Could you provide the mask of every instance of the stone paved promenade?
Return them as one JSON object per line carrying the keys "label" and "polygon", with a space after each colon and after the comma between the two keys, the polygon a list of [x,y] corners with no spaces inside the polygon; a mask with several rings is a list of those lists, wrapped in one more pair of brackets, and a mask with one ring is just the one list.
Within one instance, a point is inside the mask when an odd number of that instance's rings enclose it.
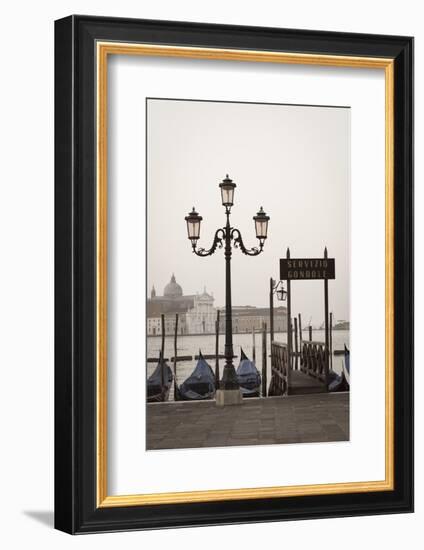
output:
{"label": "stone paved promenade", "polygon": [[216,407],[215,401],[193,402],[172,402],[147,405],[147,450],[225,446],[311,442],[344,441],[349,439],[349,393],[336,393],[334,394],[318,394],[260,399],[256,398],[245,399],[241,406]]}

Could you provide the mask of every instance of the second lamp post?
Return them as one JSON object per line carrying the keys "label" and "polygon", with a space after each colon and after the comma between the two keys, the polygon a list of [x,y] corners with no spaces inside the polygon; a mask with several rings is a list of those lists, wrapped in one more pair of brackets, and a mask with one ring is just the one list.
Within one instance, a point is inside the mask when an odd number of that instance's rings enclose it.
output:
{"label": "second lamp post", "polygon": [[259,246],[248,249],[244,245],[240,231],[236,228],[231,227],[230,220],[231,207],[234,203],[234,191],[237,185],[227,176],[219,185],[221,190],[222,204],[225,208],[226,220],[225,226],[216,230],[214,239],[210,249],[198,248],[197,243],[200,236],[200,227],[202,218],[194,209],[186,217],[188,236],[191,242],[193,251],[196,255],[203,257],[210,256],[219,248],[224,246],[226,282],[225,303],[225,364],[219,390],[217,392],[217,404],[241,403],[241,394],[233,361],[234,356],[233,349],[231,279],[231,267],[232,245],[248,256],[255,256],[261,254],[267,235],[269,217],[261,207],[258,213],[254,216],[256,236],[259,241]]}

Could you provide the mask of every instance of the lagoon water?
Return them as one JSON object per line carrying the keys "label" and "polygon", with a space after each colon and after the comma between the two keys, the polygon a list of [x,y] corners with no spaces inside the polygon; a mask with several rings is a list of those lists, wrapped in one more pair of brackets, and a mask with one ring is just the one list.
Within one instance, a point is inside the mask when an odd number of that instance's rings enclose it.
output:
{"label": "lagoon water", "polygon": [[[203,354],[215,354],[215,335],[178,335],[178,356],[189,355],[195,356],[201,350]],[[233,334],[234,355],[238,356],[234,360],[234,364],[237,369],[240,359],[240,346],[248,356],[251,360],[253,355],[252,350],[253,344],[252,333]],[[333,344],[333,350],[343,350],[345,344],[349,349],[349,330],[333,330],[332,334]],[[177,362],[177,385],[181,384],[191,373],[195,367],[197,361]],[[161,337],[147,337],[148,357],[158,357],[161,344]],[[262,373],[262,334],[256,333],[255,337],[256,357],[256,366]],[[165,357],[170,358],[174,356],[174,339],[172,335],[165,339]],[[340,375],[342,369],[343,355],[332,356],[333,370]],[[314,341],[325,342],[325,334],[323,330],[314,330],[312,336]],[[287,342],[287,333],[275,333],[274,339],[283,343]],[[219,346],[220,354],[224,353],[225,334],[220,334],[219,339]],[[270,381],[271,363],[270,356],[267,360],[267,380],[268,386]],[[147,363],[147,377],[151,374],[156,367],[156,363]],[[270,355],[270,337],[267,333],[267,354]],[[305,341],[309,338],[308,330],[303,330],[302,334]],[[215,368],[215,359],[207,360],[214,371]],[[225,362],[222,358],[220,362],[220,375],[222,375],[222,370]],[[168,399],[173,401],[173,385]],[[173,363],[168,363],[173,369]]]}

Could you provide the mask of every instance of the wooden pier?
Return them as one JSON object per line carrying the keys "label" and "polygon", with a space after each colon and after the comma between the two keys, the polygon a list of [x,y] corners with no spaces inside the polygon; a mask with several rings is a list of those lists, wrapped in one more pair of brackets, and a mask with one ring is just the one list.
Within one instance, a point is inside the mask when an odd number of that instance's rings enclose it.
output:
{"label": "wooden pier", "polygon": [[296,395],[305,395],[317,393],[323,393],[328,391],[328,373],[326,367],[326,344],[322,342],[310,341],[302,341],[301,352],[297,353],[297,342],[295,346],[296,354],[290,352],[291,345],[274,341],[271,344],[271,369],[272,377],[269,391],[269,395],[275,396]]}
{"label": "wooden pier", "polygon": [[326,393],[282,397],[254,398],[245,399],[241,406],[216,407],[214,400],[206,401],[156,403],[147,405],[147,450],[251,445],[349,441],[349,392],[332,394]]}
{"label": "wooden pier", "polygon": [[307,395],[317,393],[323,393],[327,391],[325,386],[319,380],[308,375],[301,371],[297,370],[293,370],[291,374],[290,386],[289,395]]}

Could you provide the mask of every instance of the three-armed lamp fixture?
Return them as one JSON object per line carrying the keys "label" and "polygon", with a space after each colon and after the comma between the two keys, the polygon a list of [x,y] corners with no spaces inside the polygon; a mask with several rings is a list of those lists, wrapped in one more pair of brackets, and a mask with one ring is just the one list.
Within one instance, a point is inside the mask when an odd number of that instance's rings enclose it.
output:
{"label": "three-armed lamp fixture", "polygon": [[[200,229],[202,218],[194,208],[185,218],[187,225],[187,233],[192,245],[193,252],[197,255],[203,257],[210,256],[216,251],[217,247],[222,248],[225,244],[226,276],[226,321],[225,344],[225,358],[226,362],[220,384],[220,392],[227,390],[238,390],[241,399],[241,395],[233,362],[232,321],[231,288],[231,269],[232,243],[246,255],[255,256],[261,254],[267,235],[269,218],[261,207],[259,211],[254,217],[256,236],[259,241],[259,247],[246,248],[243,242],[241,234],[237,228],[231,227],[230,220],[231,209],[234,204],[234,192],[236,185],[227,174],[225,179],[219,184],[221,195],[222,204],[225,208],[226,220],[226,225],[216,230],[214,239],[210,249],[198,248],[197,243],[200,236]],[[224,405],[226,399],[222,398]]]}

